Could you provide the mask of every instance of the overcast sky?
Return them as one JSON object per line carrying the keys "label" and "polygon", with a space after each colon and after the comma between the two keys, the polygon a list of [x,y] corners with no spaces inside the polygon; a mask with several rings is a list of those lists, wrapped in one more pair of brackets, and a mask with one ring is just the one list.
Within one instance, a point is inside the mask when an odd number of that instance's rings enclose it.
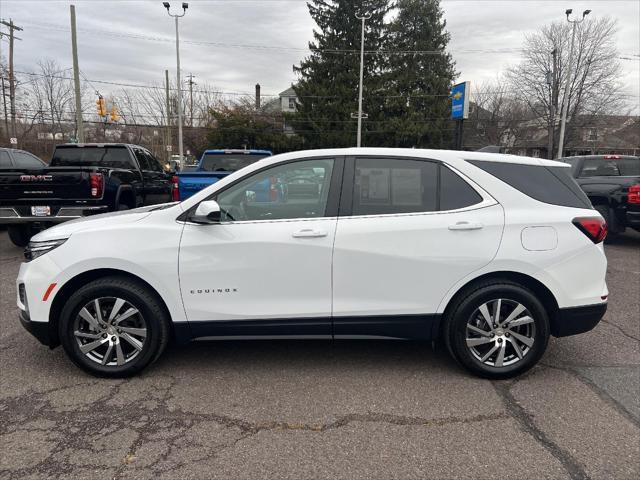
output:
{"label": "overcast sky", "polygon": [[[0,0],[0,16],[24,28],[15,47],[16,71],[34,72],[38,60],[46,57],[55,59],[63,68],[72,66],[69,28],[69,4],[76,4],[80,67],[86,78],[124,83],[161,84],[166,67],[175,76],[174,25],[159,0]],[[230,92],[249,92],[258,81],[264,94],[275,94],[287,88],[295,79],[292,68],[304,55],[314,27],[304,0],[190,0],[186,16],[180,20],[181,43],[181,59],[183,74],[193,73],[198,83],[205,81],[218,89]],[[577,13],[587,8],[593,10],[592,17],[610,15],[619,21],[618,46],[624,73],[623,82],[637,112],[640,92],[640,2],[635,0],[443,0],[442,4],[451,38],[450,48],[460,73],[459,80],[468,80],[476,84],[492,79],[507,66],[517,63],[524,35],[551,21],[564,19],[564,9],[571,7]],[[106,93],[117,87],[94,84]],[[2,43],[2,56],[7,56],[7,41]],[[175,13],[181,2],[173,0],[172,7]]]}

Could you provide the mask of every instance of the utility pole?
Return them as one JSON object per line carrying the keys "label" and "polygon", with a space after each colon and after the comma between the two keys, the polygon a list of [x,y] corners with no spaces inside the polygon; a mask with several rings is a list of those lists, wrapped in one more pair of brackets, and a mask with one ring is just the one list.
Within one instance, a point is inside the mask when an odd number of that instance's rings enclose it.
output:
{"label": "utility pole", "polygon": [[365,26],[365,20],[370,19],[372,14],[360,16],[356,15],[356,18],[361,20],[361,50],[360,61],[359,84],[358,112],[357,117],[358,122],[357,129],[357,147],[361,147],[362,127],[362,122],[363,114],[362,110],[363,90],[363,76],[364,54]]}
{"label": "utility pole", "polygon": [[169,74],[168,70],[165,70],[165,79],[166,101],[166,132],[165,130],[166,137],[166,141],[165,148],[167,155],[167,163],[169,163],[171,154],[169,147],[171,144],[170,119],[170,101],[169,78]]}
{"label": "utility pole", "polygon": [[187,77],[188,79],[189,88],[190,100],[190,126],[193,127],[193,85],[196,85],[196,82],[193,81],[194,75],[190,73]]}
{"label": "utility pole", "polygon": [[12,137],[17,138],[16,119],[15,96],[15,91],[16,83],[14,73],[14,40],[22,40],[19,38],[14,36],[14,30],[21,31],[24,29],[15,25],[11,18],[8,22],[1,20],[0,24],[7,26],[9,29],[9,85],[10,107]]}
{"label": "utility pole", "polygon": [[561,124],[558,150],[556,158],[558,159],[563,156],[565,131],[566,126],[570,87],[572,78],[572,68],[576,31],[576,26],[584,21],[586,16],[592,11],[590,10],[584,10],[581,20],[571,20],[572,9],[567,9],[565,12],[567,20],[572,26],[572,36],[567,68],[566,82],[561,115]]}
{"label": "utility pole", "polygon": [[73,65],[74,77],[75,101],[76,113],[76,119],[77,139],[78,143],[84,143],[85,141],[81,99],[78,57],[76,27],[76,21],[75,6],[70,4],[71,29]]}
{"label": "utility pole", "polygon": [[553,58],[551,71],[547,72],[547,83],[549,87],[550,94],[549,103],[549,112],[548,135],[548,151],[547,155],[548,159],[553,159],[554,136],[555,124],[555,109],[556,87],[556,72],[557,50],[555,47],[551,53]]}
{"label": "utility pole", "polygon": [[[0,62],[0,80],[2,84],[1,86],[2,92],[3,109],[4,121],[4,133],[8,138],[9,134],[8,119],[8,114],[6,101],[5,80],[5,71],[4,67]],[[0,30],[0,60],[2,57],[2,40],[4,33]]]}
{"label": "utility pole", "polygon": [[183,165],[183,140],[182,117],[182,88],[180,68],[179,36],[179,18],[183,17],[186,13],[186,9],[188,8],[188,3],[184,2],[182,4],[183,13],[179,15],[170,13],[170,6],[169,2],[163,2],[163,5],[166,9],[168,14],[175,19],[176,41],[176,55],[177,75],[178,103],[177,107],[178,117],[178,139],[179,157],[180,165]]}

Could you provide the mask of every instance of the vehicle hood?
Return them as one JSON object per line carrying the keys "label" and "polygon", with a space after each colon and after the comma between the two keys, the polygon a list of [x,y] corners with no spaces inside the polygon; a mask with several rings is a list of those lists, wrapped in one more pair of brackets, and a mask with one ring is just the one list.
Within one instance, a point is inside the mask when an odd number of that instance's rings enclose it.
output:
{"label": "vehicle hood", "polygon": [[112,226],[139,221],[149,215],[151,210],[157,209],[160,205],[153,205],[130,210],[119,211],[95,215],[66,222],[45,230],[32,237],[32,241],[43,241],[67,238],[74,233],[84,230],[108,226]]}

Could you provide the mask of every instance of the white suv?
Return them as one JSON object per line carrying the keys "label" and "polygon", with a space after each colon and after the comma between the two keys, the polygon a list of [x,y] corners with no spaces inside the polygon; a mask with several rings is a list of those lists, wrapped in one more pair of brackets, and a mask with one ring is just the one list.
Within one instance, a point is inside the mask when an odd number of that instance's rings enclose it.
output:
{"label": "white suv", "polygon": [[232,174],[183,202],[102,215],[65,223],[36,235],[27,248],[17,281],[21,321],[40,341],[52,347],[60,344],[79,367],[97,375],[114,377],[135,374],[159,357],[170,339],[181,343],[196,338],[298,337],[333,338],[443,339],[454,358],[467,369],[486,378],[506,378],[530,369],[543,355],[550,335],[563,336],[589,331],[599,322],[607,308],[606,263],[602,242],[607,230],[604,221],[571,177],[569,166],[552,161],[504,155],[453,151],[363,148],[295,152],[267,158]]}

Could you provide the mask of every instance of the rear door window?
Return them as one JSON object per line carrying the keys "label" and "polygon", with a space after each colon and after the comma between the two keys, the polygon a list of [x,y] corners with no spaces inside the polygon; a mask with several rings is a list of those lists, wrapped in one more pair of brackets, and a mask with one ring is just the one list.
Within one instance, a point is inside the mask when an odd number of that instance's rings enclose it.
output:
{"label": "rear door window", "polygon": [[468,207],[482,202],[482,197],[464,180],[460,176],[444,165],[440,165],[440,210],[453,210]]}
{"label": "rear door window", "polygon": [[640,157],[617,158],[597,157],[595,158],[585,158],[579,177],[608,176],[640,176]]}
{"label": "rear door window", "polygon": [[557,167],[500,162],[473,160],[468,160],[468,162],[480,168],[528,196],[544,203],[577,208],[592,208],[590,201],[572,177],[570,172],[570,168],[561,166]]}
{"label": "rear door window", "polygon": [[385,158],[356,158],[352,211],[352,215],[370,215],[421,212],[428,212],[437,210],[438,163],[418,160]]}

